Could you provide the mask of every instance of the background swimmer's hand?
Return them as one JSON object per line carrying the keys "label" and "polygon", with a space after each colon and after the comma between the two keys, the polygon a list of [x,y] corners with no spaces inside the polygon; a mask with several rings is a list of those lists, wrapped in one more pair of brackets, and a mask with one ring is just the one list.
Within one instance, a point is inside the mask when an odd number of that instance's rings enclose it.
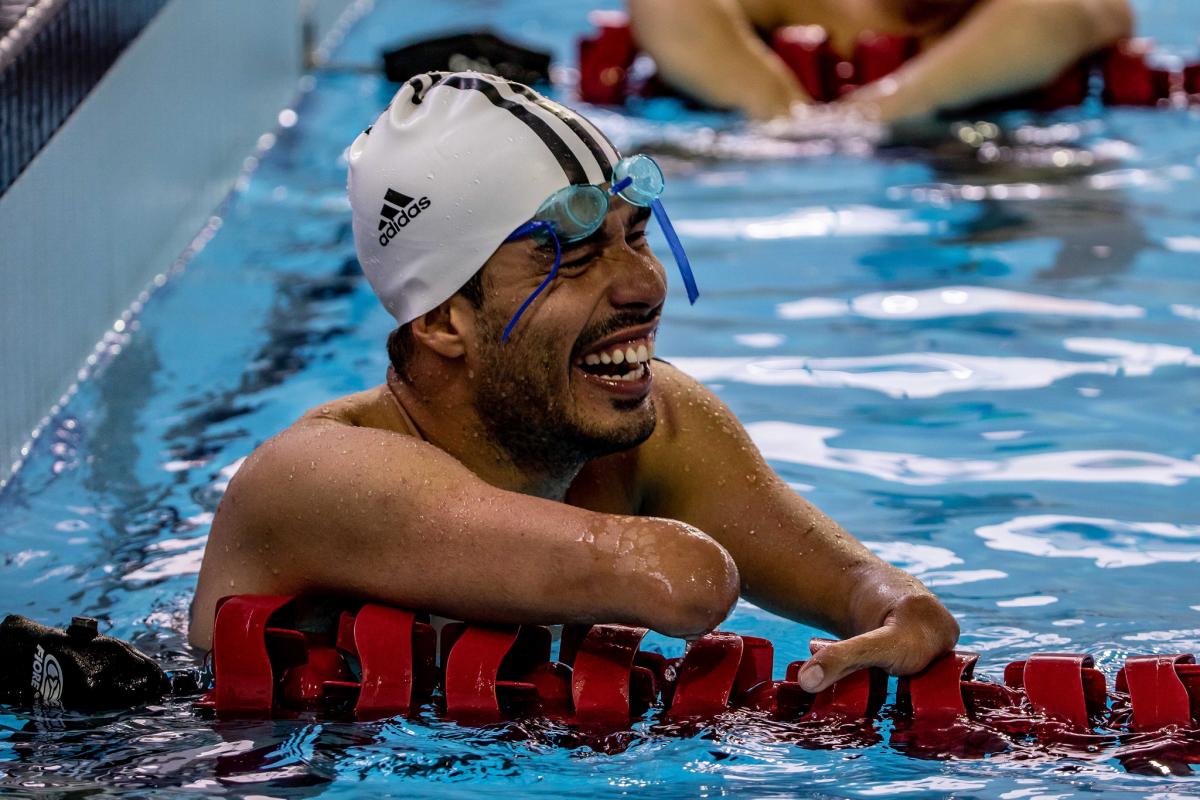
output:
{"label": "background swimmer's hand", "polygon": [[834,103],[886,123],[926,116],[938,110],[959,108],[1045,85],[1080,59],[1134,32],[1130,0],[982,0],[952,29],[932,42],[918,55],[885,79],[867,84]]}
{"label": "background swimmer's hand", "polygon": [[809,98],[784,62],[760,37],[743,7],[734,0],[628,0],[630,18],[638,44],[655,60],[659,75],[676,88],[714,107],[740,110],[753,119],[765,120],[786,113],[791,104],[809,102]]}
{"label": "background swimmer's hand", "polygon": [[790,113],[749,127],[752,132],[775,139],[796,141],[835,140],[845,145],[849,142],[860,142],[866,145],[878,144],[885,136],[888,128],[872,115],[875,110],[872,106],[852,106],[838,103],[816,104],[797,103],[792,105]]}
{"label": "background swimmer's hand", "polygon": [[959,625],[945,608],[931,593],[923,592],[902,597],[886,614],[880,627],[827,646],[809,660],[799,674],[799,680],[805,691],[818,692],[854,671],[867,667],[878,667],[894,675],[909,675],[922,669],[938,656],[951,650],[958,641]]}

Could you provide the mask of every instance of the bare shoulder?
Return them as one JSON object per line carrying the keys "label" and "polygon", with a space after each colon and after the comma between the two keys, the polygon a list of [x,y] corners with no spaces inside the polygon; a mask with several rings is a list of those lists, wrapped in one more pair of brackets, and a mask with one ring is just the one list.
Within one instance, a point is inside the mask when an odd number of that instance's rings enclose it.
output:
{"label": "bare shoulder", "polygon": [[708,504],[732,497],[730,488],[714,493],[714,487],[725,486],[727,475],[752,476],[749,481],[738,484],[759,487],[775,481],[774,475],[740,421],[712,390],[672,365],[655,363],[655,386],[658,423],[654,434],[642,445],[639,461],[640,511],[645,514],[683,520],[713,534],[706,525],[711,522],[696,510]]}
{"label": "bare shoulder", "polygon": [[[248,511],[273,505],[266,502],[246,504],[246,496],[262,500],[292,493],[292,485],[306,485],[305,473],[317,469],[316,461],[325,457],[338,446],[345,451],[351,441],[360,449],[364,441],[401,442],[403,437],[412,438],[406,422],[385,384],[368,390],[332,400],[310,409],[291,425],[258,447],[243,463],[232,480],[222,505],[228,511]],[[229,517],[236,516],[239,527],[246,531],[253,531],[253,516],[245,513],[235,515],[230,512],[222,522],[229,523]]]}
{"label": "bare shoulder", "polygon": [[652,438],[645,443],[655,448],[676,446],[698,440],[705,439],[713,425],[720,427],[722,423],[737,422],[732,413],[716,395],[699,381],[668,362],[659,361],[655,363],[655,402],[658,415],[658,424]]}
{"label": "bare shoulder", "polygon": [[655,367],[655,398],[658,420],[655,432],[643,445],[640,459],[641,473],[648,486],[661,486],[666,481],[677,483],[687,474],[696,471],[705,464],[743,456],[749,450],[755,450],[747,434],[734,414],[709,388],[667,362],[656,362]]}
{"label": "bare shoulder", "polygon": [[354,497],[356,477],[376,470],[376,463],[410,464],[421,459],[420,442],[406,432],[399,410],[389,407],[390,394],[384,386],[326,402],[312,409],[280,433],[260,445],[241,464],[229,484],[214,517],[197,585],[192,633],[193,642],[206,643],[212,611],[219,597],[233,593],[292,593],[298,590],[294,572],[282,568],[311,542],[327,540],[339,520],[348,521],[363,513],[360,507],[341,509],[341,505]]}

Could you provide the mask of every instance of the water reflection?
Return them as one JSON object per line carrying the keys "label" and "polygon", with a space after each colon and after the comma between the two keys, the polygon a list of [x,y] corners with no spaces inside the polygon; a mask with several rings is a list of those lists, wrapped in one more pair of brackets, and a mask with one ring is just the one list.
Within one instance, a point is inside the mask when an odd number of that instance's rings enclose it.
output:
{"label": "water reflection", "polygon": [[936,288],[898,292],[878,292],[861,295],[847,302],[828,298],[805,298],[776,305],[776,313],[782,319],[814,319],[854,315],[870,319],[918,320],[997,313],[1032,314],[1120,319],[1139,318],[1145,316],[1145,310],[1138,306],[1128,304],[1118,305],[1090,300],[1058,297],[979,286],[947,286]]}
{"label": "water reflection", "polygon": [[860,205],[832,207],[800,208],[784,214],[761,217],[739,217],[708,219],[680,219],[674,223],[679,233],[692,239],[736,239],[759,240],[800,239],[815,237],[910,236],[925,236],[945,232],[948,224],[920,219],[914,211],[896,210]]}
{"label": "water reflection", "polygon": [[1163,563],[1200,561],[1200,525],[1183,525],[1166,522],[1129,522],[1111,519],[1066,515],[1033,515],[1018,517],[1000,524],[981,526],[975,532],[990,548],[1046,558],[1072,558],[1091,559],[1098,568],[1118,568]]}
{"label": "water reflection", "polygon": [[953,392],[1037,389],[1073,376],[1089,374],[1115,376],[1145,376],[1164,366],[1199,367],[1200,359],[1189,347],[1073,336],[1062,343],[1068,351],[1110,357],[1105,362],[1067,361],[1046,358],[982,356],[956,353],[914,352],[864,357],[684,357],[671,360],[685,372],[704,382],[735,382],[764,386],[799,386],[819,388],[855,388],[871,390],[897,398],[930,398]]}
{"label": "water reflection", "polygon": [[1200,476],[1200,459],[1190,461],[1147,452],[1110,450],[1053,452],[994,459],[941,458],[905,453],[830,447],[827,442],[843,432],[839,429],[780,422],[757,422],[745,427],[768,460],[869,475],[884,481],[921,486],[929,486],[973,482],[1030,482],[1043,481],[1101,483],[1136,483],[1175,486]]}

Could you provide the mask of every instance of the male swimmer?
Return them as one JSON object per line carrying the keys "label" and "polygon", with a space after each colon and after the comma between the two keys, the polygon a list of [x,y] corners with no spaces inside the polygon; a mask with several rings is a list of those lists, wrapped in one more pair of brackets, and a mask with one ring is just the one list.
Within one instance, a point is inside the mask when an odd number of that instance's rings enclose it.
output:
{"label": "male swimmer", "polygon": [[412,78],[349,150],[349,190],[357,255],[374,290],[399,325],[387,341],[391,365],[385,384],[319,406],[252,453],[233,478],[214,519],[197,587],[189,636],[196,647],[209,648],[217,599],[239,593],[351,596],[483,623],[628,623],[678,637],[702,636],[724,620],[741,593],[763,608],[849,637],[810,660],[800,680],[814,691],[867,664],[901,674],[917,671],[957,642],[957,622],[918,580],[881,560],[785,484],[768,466],[734,415],[703,385],[652,355],[667,288],[666,270],[646,245],[650,217],[663,225],[692,298],[692,275],[660,201],[663,174],[647,156],[622,157],[593,123],[521,85],[478,73],[433,73]]}
{"label": "male swimmer", "polygon": [[660,75],[678,88],[713,106],[739,110],[760,121],[790,116],[811,101],[785,63],[762,40],[777,28],[794,25],[819,25],[824,27],[836,52],[850,57],[858,37],[864,32],[917,37],[922,51],[887,79],[866,85],[832,106],[874,121],[891,122],[1008,95],[1048,83],[1079,59],[1132,33],[1132,13],[1127,0],[628,0],[634,34],[642,48],[654,58]]}

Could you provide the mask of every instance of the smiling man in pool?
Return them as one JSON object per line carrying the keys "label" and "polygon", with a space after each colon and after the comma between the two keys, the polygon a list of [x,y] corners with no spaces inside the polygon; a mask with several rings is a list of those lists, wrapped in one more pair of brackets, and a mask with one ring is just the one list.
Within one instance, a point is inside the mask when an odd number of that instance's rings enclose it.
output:
{"label": "smiling man in pool", "polygon": [[387,341],[391,363],[386,384],[321,405],[255,451],[232,479],[213,523],[193,606],[191,642],[209,648],[215,604],[221,596],[240,593],[354,596],[472,621],[514,623],[628,623],[679,637],[697,637],[718,626],[741,594],[765,608],[849,637],[817,655],[799,676],[808,690],[819,690],[853,669],[872,664],[903,675],[920,669],[958,640],[955,619],[917,579],[881,560],[785,484],[767,465],[734,415],[704,386],[652,355],[666,293],[666,270],[646,245],[646,226],[653,215],[664,228],[691,298],[696,296],[692,274],[660,202],[663,175],[648,156],[621,157],[592,123],[520,85],[473,72],[416,76],[349,149],[349,188],[358,256],[373,289],[400,324]]}

